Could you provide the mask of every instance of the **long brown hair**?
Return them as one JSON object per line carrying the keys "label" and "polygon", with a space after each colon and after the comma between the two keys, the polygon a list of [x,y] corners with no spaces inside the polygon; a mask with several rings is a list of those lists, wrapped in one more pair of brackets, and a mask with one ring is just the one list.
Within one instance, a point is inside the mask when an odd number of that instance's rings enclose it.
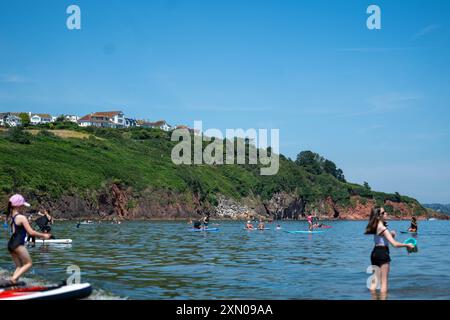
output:
{"label": "long brown hair", "polygon": [[[366,228],[365,234],[376,234],[377,228],[382,216],[383,212],[385,212],[386,211],[382,211],[382,207],[377,206],[377,207],[372,208],[368,224]],[[386,227],[386,223],[384,220],[383,223]]]}
{"label": "long brown hair", "polygon": [[9,200],[8,202],[6,214],[6,219],[7,219],[11,216],[12,212],[12,208],[13,208],[12,204]]}

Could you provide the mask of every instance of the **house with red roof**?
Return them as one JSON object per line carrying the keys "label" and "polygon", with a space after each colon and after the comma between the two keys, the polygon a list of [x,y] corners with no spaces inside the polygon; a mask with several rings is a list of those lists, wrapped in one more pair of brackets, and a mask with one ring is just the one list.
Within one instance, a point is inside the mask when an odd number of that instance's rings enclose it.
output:
{"label": "house with red roof", "polygon": [[78,120],[78,124],[83,127],[94,126],[94,127],[113,128],[121,128],[125,127],[125,119],[123,111],[107,111],[105,112],[97,112],[86,115]]}

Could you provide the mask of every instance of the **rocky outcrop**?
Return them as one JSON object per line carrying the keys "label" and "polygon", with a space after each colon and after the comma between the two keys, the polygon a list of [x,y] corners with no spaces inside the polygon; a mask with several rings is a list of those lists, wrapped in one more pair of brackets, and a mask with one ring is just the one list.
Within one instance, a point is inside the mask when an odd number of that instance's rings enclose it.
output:
{"label": "rocky outcrop", "polygon": [[[372,209],[377,205],[376,200],[363,198],[356,196],[352,196],[350,200],[350,205],[347,206],[337,205],[330,197],[318,204],[319,212],[319,216],[323,219],[361,220],[368,220]],[[405,219],[410,220],[414,215],[420,219],[425,219],[432,214],[423,210],[419,203],[414,203],[408,204],[401,202],[396,202],[389,200],[387,200],[382,204],[388,212],[390,219]],[[440,216],[441,219],[448,219],[444,216]]]}
{"label": "rocky outcrop", "polygon": [[113,197],[113,202],[114,212],[118,218],[127,218],[128,216],[128,199],[127,194],[125,191],[121,190],[119,186],[115,184],[113,184],[111,188],[112,193]]}
{"label": "rocky outcrop", "polygon": [[241,220],[252,219],[259,214],[258,213],[245,204],[241,204],[234,200],[225,198],[226,197],[219,196],[218,201],[218,205],[215,207],[214,216],[218,218],[226,218],[236,220]]}
{"label": "rocky outcrop", "polygon": [[183,218],[189,218],[196,215],[198,207],[195,205],[193,199],[186,199],[184,195],[165,190],[151,190],[149,189],[139,194],[136,198],[136,204],[132,211],[132,216],[135,218],[145,218],[149,219],[156,218],[174,219]]}
{"label": "rocky outcrop", "polygon": [[[49,209],[52,214],[57,218],[62,219],[76,219],[85,218],[110,220],[111,219],[183,219],[194,218],[204,213],[204,209],[198,205],[195,199],[186,195],[166,190],[154,190],[148,189],[138,193],[134,192],[130,189],[124,189],[119,185],[113,184],[100,191],[94,191],[73,195],[65,195],[57,200],[42,199],[34,200],[32,210],[37,210],[43,208]],[[31,200],[34,196],[28,196]]]}
{"label": "rocky outcrop", "polygon": [[372,208],[376,205],[374,200],[368,200],[362,203],[358,197],[353,197],[352,199],[353,205],[346,207],[338,206],[329,198],[327,202],[330,209],[331,207],[333,211],[327,211],[328,216],[334,216],[334,212],[338,212],[337,218],[347,220],[368,220]]}
{"label": "rocky outcrop", "polygon": [[[123,187],[119,184],[112,183],[99,191],[84,192],[83,194],[68,194],[61,197],[57,200],[52,200],[43,195],[27,195],[27,199],[32,199],[34,210],[44,208],[49,209],[56,218],[73,219],[87,218],[112,219],[196,219],[208,214],[214,219],[223,219],[244,220],[248,219],[291,220],[304,219],[306,214],[310,212],[321,219],[368,220],[372,208],[376,205],[375,200],[353,196],[350,200],[350,205],[344,206],[336,204],[330,197],[314,203],[309,203],[299,196],[291,193],[282,192],[274,194],[270,200],[262,200],[257,197],[249,197],[239,200],[227,198],[221,195],[217,195],[218,202],[216,206],[206,203],[202,203],[199,196],[186,193],[180,193],[170,190],[159,190],[148,189],[138,192]],[[384,204],[393,219],[410,219],[412,215],[417,215],[439,217],[434,213],[425,211],[418,203],[409,204],[387,200]],[[438,218],[449,218],[444,215]]]}
{"label": "rocky outcrop", "polygon": [[303,199],[297,196],[287,193],[280,193],[274,194],[272,198],[268,201],[264,202],[264,206],[268,215],[272,216],[275,220],[283,220],[287,219],[292,220],[297,220],[305,215],[305,211],[306,203]]}

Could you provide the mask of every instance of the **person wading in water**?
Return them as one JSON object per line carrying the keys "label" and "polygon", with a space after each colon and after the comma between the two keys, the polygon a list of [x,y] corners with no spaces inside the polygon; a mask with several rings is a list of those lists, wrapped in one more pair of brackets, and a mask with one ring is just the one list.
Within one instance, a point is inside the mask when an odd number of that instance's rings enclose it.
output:
{"label": "person wading in water", "polygon": [[25,246],[25,239],[27,234],[33,237],[41,238],[46,240],[51,238],[51,233],[41,233],[34,230],[30,225],[29,221],[23,214],[25,208],[30,206],[25,200],[23,196],[16,194],[9,199],[7,213],[7,219],[11,219],[10,226],[12,235],[8,242],[7,248],[11,255],[16,268],[10,281],[11,286],[17,283],[18,279],[32,267],[32,260]]}
{"label": "person wading in water", "polygon": [[411,244],[405,244],[398,242],[394,239],[395,235],[395,231],[390,231],[387,227],[387,213],[383,207],[374,207],[371,212],[368,224],[366,228],[365,234],[374,234],[374,243],[375,245],[371,253],[371,264],[380,268],[379,279],[371,283],[370,291],[375,292],[378,282],[381,281],[380,294],[386,294],[388,290],[388,278],[390,270],[390,263],[391,259],[389,253],[389,244],[396,248],[405,247],[411,251],[415,246]]}

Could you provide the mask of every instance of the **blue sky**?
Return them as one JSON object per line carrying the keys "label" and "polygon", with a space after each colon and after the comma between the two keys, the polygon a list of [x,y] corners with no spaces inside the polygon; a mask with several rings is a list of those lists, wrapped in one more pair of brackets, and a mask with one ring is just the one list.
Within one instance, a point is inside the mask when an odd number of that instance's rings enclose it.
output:
{"label": "blue sky", "polygon": [[[293,159],[300,150],[312,150],[335,162],[344,172],[349,181],[360,183],[367,180],[374,190],[406,194],[425,202],[450,203],[450,61],[450,1],[352,1],[246,0],[197,1],[193,0],[125,1],[1,0],[0,5],[0,111],[24,111],[77,114],[82,115],[93,111],[121,109],[129,116],[153,120],[165,119],[171,124],[193,125],[193,120],[202,120],[205,128],[280,128],[280,151]],[[82,30],[71,31],[66,28],[66,9],[71,3],[81,6]],[[366,8],[371,4],[379,4],[382,14],[382,30],[366,29]]]}

